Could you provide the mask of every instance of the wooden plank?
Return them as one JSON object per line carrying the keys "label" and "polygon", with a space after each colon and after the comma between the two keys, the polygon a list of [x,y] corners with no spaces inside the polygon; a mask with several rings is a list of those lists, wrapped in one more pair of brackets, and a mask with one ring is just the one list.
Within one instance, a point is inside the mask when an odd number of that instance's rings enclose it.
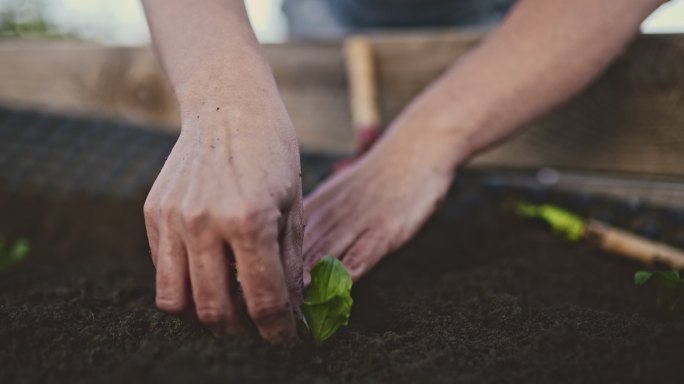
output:
{"label": "wooden plank", "polygon": [[[545,166],[603,172],[622,172],[684,178],[684,84],[684,35],[648,35],[639,37],[601,78],[582,94],[536,123],[526,132],[473,160],[472,166],[534,168]],[[0,101],[82,113],[121,117],[137,122],[161,124],[177,130],[178,120],[175,102],[163,75],[149,48],[111,48],[71,42],[32,43],[2,41],[0,45]],[[306,150],[340,153],[352,151],[352,141],[343,61],[339,42],[295,42],[265,47],[282,94],[297,130],[302,148]],[[481,35],[447,32],[372,36],[378,55],[381,103],[384,122],[390,122],[412,98],[462,55],[479,42]]]}
{"label": "wooden plank", "polygon": [[301,148],[309,150],[330,153],[351,153],[353,149],[353,140],[351,128],[351,121],[343,57],[340,44],[336,42],[291,43],[279,45],[269,45],[265,47],[266,54],[271,64],[279,89],[297,132]]}
{"label": "wooden plank", "polygon": [[[180,125],[177,104],[166,78],[149,47],[114,48],[74,41],[44,41],[0,40],[0,102],[54,111],[119,119],[142,124],[152,124],[169,131],[178,131]],[[352,136],[349,127],[350,120],[342,56],[338,42],[314,44],[291,44],[267,46],[265,50],[272,63],[283,98],[295,124],[302,147],[310,150],[335,153],[347,153],[352,151]]]}
{"label": "wooden plank", "polygon": [[[472,161],[472,165],[520,168],[536,168],[542,166],[602,171],[684,176],[684,67],[684,35],[643,35],[635,40],[606,72],[584,92],[538,121],[523,133],[506,143],[481,155]],[[435,36],[393,37],[376,39],[381,77],[381,91],[385,121],[391,121],[412,98],[469,49],[478,43],[478,35],[461,35],[444,34]]]}
{"label": "wooden plank", "polygon": [[384,121],[389,122],[419,93],[461,57],[480,42],[481,34],[464,32],[456,34],[448,32],[438,32],[429,34],[418,34],[406,36],[400,35],[376,36],[374,40],[377,56],[381,98],[381,105]]}
{"label": "wooden plank", "polygon": [[171,128],[178,125],[178,114],[175,100],[165,77],[150,49],[146,48],[113,48],[75,41],[61,40],[47,41],[0,40],[0,101],[9,104],[25,105],[43,109],[116,118],[146,124],[157,124]]}
{"label": "wooden plank", "polygon": [[511,167],[535,167],[542,165],[597,171],[641,173],[651,175],[684,176],[684,69],[684,35],[648,35],[637,39],[603,76],[579,96],[557,109],[510,142],[487,153],[474,161],[477,165],[505,165]]}
{"label": "wooden plank", "polygon": [[[265,46],[265,50],[271,64],[282,95],[297,130],[302,148],[333,153],[349,153],[353,151],[353,145],[344,62],[339,41],[324,42],[296,42]],[[410,100],[460,56],[480,41],[482,34],[447,31],[415,34],[381,35],[371,36],[376,51],[379,79],[380,106],[384,122],[390,122]]]}

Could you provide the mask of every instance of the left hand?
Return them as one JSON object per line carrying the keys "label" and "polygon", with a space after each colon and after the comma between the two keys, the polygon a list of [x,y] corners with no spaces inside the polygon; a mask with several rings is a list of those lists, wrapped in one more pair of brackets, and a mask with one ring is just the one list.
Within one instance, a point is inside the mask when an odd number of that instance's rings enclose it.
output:
{"label": "left hand", "polygon": [[429,137],[413,129],[395,133],[389,137],[383,137],[370,152],[356,163],[331,177],[304,200],[305,233],[304,238],[304,282],[307,286],[310,281],[309,271],[316,262],[325,255],[333,255],[342,261],[355,281],[371,269],[382,257],[401,246],[413,236],[436,208],[447,191],[453,177],[453,170],[444,154],[444,149],[437,137]]}

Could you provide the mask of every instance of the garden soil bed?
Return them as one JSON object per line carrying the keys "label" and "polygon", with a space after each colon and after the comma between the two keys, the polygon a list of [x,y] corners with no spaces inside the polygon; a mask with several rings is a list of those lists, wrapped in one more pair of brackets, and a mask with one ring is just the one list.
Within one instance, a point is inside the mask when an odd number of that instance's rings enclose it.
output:
{"label": "garden soil bed", "polygon": [[[488,194],[475,187],[466,190],[458,189],[412,242],[385,260],[353,288],[354,306],[350,324],[319,349],[304,344],[274,348],[253,340],[218,340],[196,323],[160,313],[154,307],[154,276],[148,261],[143,268],[129,266],[130,257],[66,260],[38,255],[0,276],[0,383],[89,383],[98,382],[133,383],[369,382],[520,383],[682,383],[682,352],[684,348],[684,320],[681,315],[662,317],[653,310],[653,293],[633,287],[632,276],[638,266],[580,244],[571,244],[555,237],[542,224],[514,218],[502,209],[502,196],[512,196],[511,192]],[[575,207],[671,241],[680,241],[682,214],[662,212],[641,207],[573,200]],[[667,218],[668,232],[653,227],[664,223],[649,221],[654,216]],[[145,251],[133,256],[147,261]]]}

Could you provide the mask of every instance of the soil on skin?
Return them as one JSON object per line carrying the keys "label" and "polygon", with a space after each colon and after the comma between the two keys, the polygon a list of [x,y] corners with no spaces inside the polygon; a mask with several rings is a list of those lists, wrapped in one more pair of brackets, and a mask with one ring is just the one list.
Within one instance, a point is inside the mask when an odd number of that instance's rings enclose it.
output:
{"label": "soil on skin", "polygon": [[[0,276],[0,383],[106,382],[127,383],[335,382],[552,383],[681,383],[684,345],[684,320],[680,314],[666,319],[653,311],[653,292],[633,287],[632,275],[640,267],[581,244],[571,244],[550,234],[549,230],[538,223],[515,218],[502,212],[494,201],[487,200],[471,209],[467,198],[452,204],[448,202],[411,243],[389,257],[353,288],[354,303],[351,323],[318,350],[306,345],[273,348],[252,340],[217,340],[197,324],[158,312],[154,307],[154,278],[151,266],[136,271],[117,259],[67,261],[36,257]],[[602,207],[591,206],[600,215]]]}

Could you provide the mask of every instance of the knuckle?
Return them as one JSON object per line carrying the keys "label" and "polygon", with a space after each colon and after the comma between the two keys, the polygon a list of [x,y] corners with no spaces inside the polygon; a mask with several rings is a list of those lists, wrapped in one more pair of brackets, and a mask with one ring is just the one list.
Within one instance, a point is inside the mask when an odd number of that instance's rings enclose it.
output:
{"label": "knuckle", "polygon": [[178,298],[169,297],[158,294],[156,298],[156,305],[158,309],[164,312],[173,314],[177,314],[183,312],[186,308],[184,301]]}
{"label": "knuckle", "polygon": [[146,220],[150,221],[154,220],[157,216],[159,212],[159,207],[157,203],[152,201],[148,200],[144,203],[143,210],[144,216]]}
{"label": "knuckle", "polygon": [[158,214],[160,220],[167,223],[171,223],[175,222],[178,215],[178,211],[176,207],[172,205],[168,204],[163,204],[159,206]]}
{"label": "knuckle", "polygon": [[348,270],[350,274],[357,272],[364,271],[366,268],[366,255],[358,252],[352,252],[354,253],[349,253],[345,256],[344,263],[345,266]]}
{"label": "knuckle", "polygon": [[198,304],[196,308],[196,313],[197,317],[202,324],[209,325],[216,325],[226,323],[228,319],[228,315],[226,311],[218,305],[209,303],[203,303],[202,305]]}
{"label": "knuckle", "polygon": [[227,226],[227,230],[239,239],[253,239],[258,237],[263,231],[266,226],[272,221],[277,219],[277,211],[267,208],[256,205],[245,204],[239,210],[228,215],[225,221]]}
{"label": "knuckle", "polygon": [[203,209],[185,209],[182,214],[182,218],[184,226],[187,230],[191,232],[196,233],[200,232],[206,229],[210,216],[208,211]]}
{"label": "knuckle", "polygon": [[248,308],[250,316],[255,323],[262,326],[277,323],[288,317],[290,306],[288,300],[262,299],[257,301]]}

